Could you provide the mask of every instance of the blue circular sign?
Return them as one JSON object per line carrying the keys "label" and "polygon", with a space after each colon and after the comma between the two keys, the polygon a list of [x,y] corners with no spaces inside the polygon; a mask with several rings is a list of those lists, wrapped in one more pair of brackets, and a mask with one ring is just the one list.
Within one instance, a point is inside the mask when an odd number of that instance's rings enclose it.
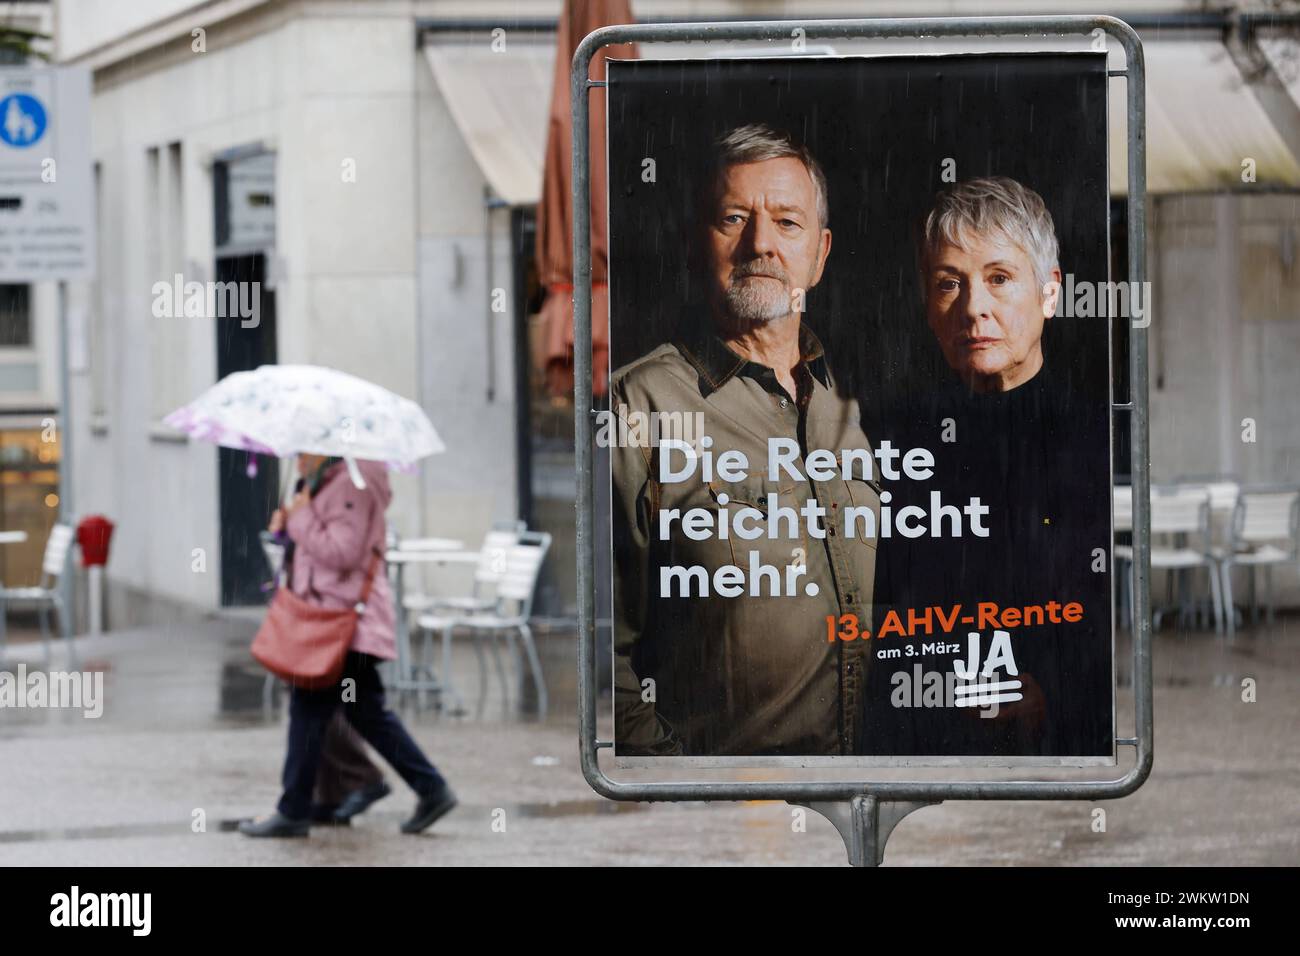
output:
{"label": "blue circular sign", "polygon": [[22,148],[32,146],[41,139],[47,127],[47,114],[41,102],[33,96],[23,93],[13,93],[0,100],[0,140],[11,146]]}

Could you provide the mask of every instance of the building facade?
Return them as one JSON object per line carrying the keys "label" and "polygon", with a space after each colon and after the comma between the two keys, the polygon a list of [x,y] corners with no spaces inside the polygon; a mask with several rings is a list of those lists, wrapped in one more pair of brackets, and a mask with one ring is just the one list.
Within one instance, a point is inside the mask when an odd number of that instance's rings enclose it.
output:
{"label": "building facade", "polygon": [[[105,513],[118,524],[109,569],[114,624],[153,614],[157,604],[205,610],[257,601],[262,576],[254,538],[277,493],[275,466],[218,450],[169,430],[160,419],[230,371],[270,362],[329,365],[377,382],[423,405],[449,449],[394,480],[393,528],[401,534],[459,538],[472,548],[493,522],[521,518],[557,537],[538,607],[559,616],[573,609],[572,404],[545,392],[535,368],[538,292],[532,262],[532,223],[540,187],[558,0],[134,0],[130,3],[56,0],[57,59],[92,69],[100,275],[72,290],[71,313],[84,319],[87,361],[72,371],[72,413],[77,511]],[[1253,33],[1224,42],[1225,27],[1242,22],[1178,0],[1073,4],[1068,12],[1130,12],[1147,42],[1151,270],[1155,300],[1152,351],[1153,473],[1157,479],[1232,472],[1249,481],[1300,481],[1300,422],[1276,396],[1299,396],[1300,314],[1277,289],[1293,288],[1300,145],[1296,79],[1290,75],[1295,25],[1270,26],[1268,56]],[[642,19],[972,14],[988,5],[963,2],[644,0],[633,7]],[[222,281],[255,282],[259,322],[186,313],[163,288]],[[1125,190],[1122,86],[1112,96],[1112,182],[1118,196]],[[770,55],[750,44],[648,48],[641,55]],[[939,43],[836,42],[837,54],[940,51]],[[50,319],[49,290],[31,291],[37,334]],[[1251,416],[1261,424],[1255,446],[1239,441],[1240,421]],[[1011,0],[998,13],[1042,13],[1043,4]],[[1277,582],[1292,602],[1300,600],[1300,578]],[[1254,179],[1240,177],[1243,158],[1255,160]]]}
{"label": "building facade", "polygon": [[[0,530],[25,532],[26,540],[0,545],[0,580],[10,585],[35,584],[39,578],[44,542],[59,513],[60,434],[57,425],[59,397],[57,286],[54,281],[0,284]],[[7,5],[0,17],[0,67],[37,65],[52,53],[53,8],[46,2],[20,2]]]}

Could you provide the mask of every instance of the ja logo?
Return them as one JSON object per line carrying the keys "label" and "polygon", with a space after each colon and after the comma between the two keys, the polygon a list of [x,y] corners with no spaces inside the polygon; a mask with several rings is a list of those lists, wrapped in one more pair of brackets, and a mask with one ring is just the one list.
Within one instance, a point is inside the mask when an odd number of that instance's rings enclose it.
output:
{"label": "ja logo", "polygon": [[0,138],[8,145],[21,148],[29,147],[41,139],[46,129],[47,121],[46,111],[38,99],[25,93],[13,93],[0,100]]}

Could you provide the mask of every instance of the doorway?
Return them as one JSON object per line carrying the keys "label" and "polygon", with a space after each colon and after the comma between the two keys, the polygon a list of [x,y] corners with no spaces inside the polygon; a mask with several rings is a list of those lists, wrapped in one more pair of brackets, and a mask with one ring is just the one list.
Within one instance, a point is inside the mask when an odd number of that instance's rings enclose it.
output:
{"label": "doorway", "polygon": [[[221,602],[223,606],[266,603],[265,586],[271,576],[259,538],[277,504],[279,489],[279,462],[275,458],[219,447],[219,504],[221,568]],[[238,318],[216,318],[218,380],[232,373],[276,363],[275,295],[265,287],[266,256],[260,253],[222,257],[217,260],[215,274],[217,282],[257,283],[240,288],[258,288],[260,320],[255,327],[245,328]]]}
{"label": "doorway", "polygon": [[[215,317],[217,379],[277,362],[276,299],[270,274],[275,250],[275,156],[258,145],[227,152],[213,164],[215,247],[215,283],[237,283],[240,302],[255,302],[257,320],[249,323],[236,316]],[[219,448],[220,598],[222,606],[265,604],[270,572],[259,537],[279,499],[279,464],[276,459],[227,448]]]}

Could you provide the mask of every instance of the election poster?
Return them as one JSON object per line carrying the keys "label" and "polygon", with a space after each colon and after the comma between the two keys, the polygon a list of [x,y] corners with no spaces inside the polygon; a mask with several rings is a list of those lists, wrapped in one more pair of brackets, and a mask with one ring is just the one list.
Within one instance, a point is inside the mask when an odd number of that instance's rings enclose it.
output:
{"label": "election poster", "polygon": [[595,439],[607,451],[612,589],[615,754],[621,766],[1109,765],[1115,763],[1112,577],[1111,323],[1117,290],[1109,281],[1106,57],[1100,53],[1006,54],[611,61],[608,70],[610,388]]}

